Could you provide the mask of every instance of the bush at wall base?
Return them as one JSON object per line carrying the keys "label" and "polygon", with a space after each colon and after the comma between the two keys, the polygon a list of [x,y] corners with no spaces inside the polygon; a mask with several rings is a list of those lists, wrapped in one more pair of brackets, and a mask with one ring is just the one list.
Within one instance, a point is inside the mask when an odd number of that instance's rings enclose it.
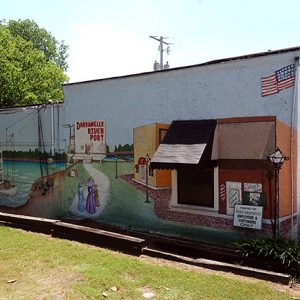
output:
{"label": "bush at wall base", "polygon": [[253,257],[263,259],[269,262],[279,263],[281,267],[283,267],[285,272],[292,273],[299,273],[296,271],[300,266],[300,247],[297,243],[293,241],[288,239],[278,238],[260,238],[258,239],[244,239],[234,244],[237,252],[247,257]]}

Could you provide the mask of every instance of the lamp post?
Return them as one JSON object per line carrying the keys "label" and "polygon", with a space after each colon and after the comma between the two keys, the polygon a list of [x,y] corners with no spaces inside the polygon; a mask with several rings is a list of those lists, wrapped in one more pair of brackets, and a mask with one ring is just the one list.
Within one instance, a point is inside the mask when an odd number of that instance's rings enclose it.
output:
{"label": "lamp post", "polygon": [[267,157],[268,159],[272,164],[275,171],[275,221],[276,227],[275,225],[276,231],[276,236],[278,239],[280,235],[279,220],[279,172],[285,160],[288,160],[289,158],[285,156],[281,150],[277,147],[275,151],[270,155]]}
{"label": "lamp post", "polygon": [[74,125],[68,124],[64,124],[63,127],[65,128],[69,128],[69,139],[71,139],[72,135],[72,128],[74,128]]}
{"label": "lamp post", "polygon": [[273,208],[272,201],[272,180],[274,177],[273,171],[272,173],[271,170],[268,170],[267,174],[265,175],[268,180],[269,184],[269,199],[270,207],[269,205],[270,217],[272,229],[273,237],[276,237],[276,221],[275,223],[276,216],[275,218],[276,213]]}
{"label": "lamp post", "polygon": [[118,167],[117,166],[118,158],[115,158],[115,179],[118,179]]}
{"label": "lamp post", "polygon": [[148,176],[149,176],[148,172],[149,168],[149,164],[150,158],[148,154],[145,156],[146,166],[146,198],[145,203],[150,203],[149,199],[148,188]]}

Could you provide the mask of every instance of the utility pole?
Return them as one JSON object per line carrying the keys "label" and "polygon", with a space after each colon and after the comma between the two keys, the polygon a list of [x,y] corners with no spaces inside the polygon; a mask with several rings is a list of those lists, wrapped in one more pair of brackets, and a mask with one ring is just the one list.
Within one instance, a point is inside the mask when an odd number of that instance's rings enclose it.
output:
{"label": "utility pole", "polygon": [[54,101],[50,99],[50,100],[47,101],[49,102],[51,106],[50,111],[51,133],[51,155],[54,156],[55,149],[55,145],[54,130]]}
{"label": "utility pole", "polygon": [[[166,37],[160,36],[159,38],[156,36],[151,36],[149,37],[159,42],[160,60],[160,62],[159,63],[155,61],[154,66],[154,71],[166,69],[170,68],[169,67],[168,61],[164,66],[163,59],[163,52],[166,51],[168,55],[170,53],[170,49],[169,45],[172,43],[168,43],[165,41]],[[167,48],[164,49],[164,44],[167,45]]]}

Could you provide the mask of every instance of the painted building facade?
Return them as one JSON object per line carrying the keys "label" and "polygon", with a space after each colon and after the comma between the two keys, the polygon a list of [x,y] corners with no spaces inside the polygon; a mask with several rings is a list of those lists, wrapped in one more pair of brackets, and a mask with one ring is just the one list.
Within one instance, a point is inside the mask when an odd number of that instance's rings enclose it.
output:
{"label": "painted building facade", "polygon": [[165,136],[167,132],[170,125],[168,124],[160,124],[157,123],[138,127],[133,129],[134,158],[135,169],[134,170],[134,179],[142,183],[146,184],[146,179],[150,187],[155,188],[171,188],[171,172],[167,170],[151,170],[150,165],[150,160],[148,163],[146,160],[146,156],[153,157],[158,147]]}
{"label": "painted building facade", "polygon": [[[172,192],[168,205],[168,209],[173,219],[184,218],[203,226],[210,226],[220,228],[231,228],[236,205],[242,205],[258,207],[262,207],[262,215],[264,222],[260,228],[265,234],[272,235],[275,231],[276,211],[274,169],[267,157],[278,148],[277,141],[287,134],[282,128],[280,123],[272,116],[264,117],[252,117],[232,118],[213,120],[203,120],[173,121],[168,133],[158,148],[151,162],[152,169],[167,169],[172,170]],[[297,231],[296,205],[291,200],[292,183],[289,175],[291,171],[288,164],[280,171],[284,174],[279,190],[280,234],[288,236]],[[248,217],[243,226],[247,228],[253,228],[256,224],[257,217],[253,215]]]}
{"label": "painted building facade", "polygon": [[[233,226],[234,218],[233,213],[234,205],[238,203],[263,207],[262,229],[250,231],[256,234],[270,234],[272,230],[272,215],[275,189],[273,180],[265,176],[273,172],[266,158],[278,146],[289,159],[282,167],[279,180],[280,206],[279,210],[282,235],[295,237],[297,233],[298,175],[297,160],[298,148],[298,59],[300,51],[299,47],[213,61],[198,65],[166,70],[64,85],[64,105],[47,105],[44,112],[45,117],[41,118],[37,114],[34,122],[30,123],[34,130],[22,126],[11,135],[7,128],[21,119],[3,113],[0,123],[2,129],[0,134],[2,147],[9,143],[16,148],[16,140],[20,140],[20,152],[25,146],[25,142],[34,136],[35,144],[43,144],[47,153],[64,152],[70,164],[67,169],[36,175],[35,179],[51,177],[52,185],[40,190],[37,182],[31,189],[36,193],[24,193],[22,202],[12,201],[9,205],[0,198],[1,210],[41,216],[92,219],[96,221],[147,232],[155,232],[198,240],[211,241],[213,236],[218,236],[212,227],[222,231],[221,237],[244,234],[248,229]],[[94,157],[86,141],[77,149],[74,130],[77,124],[101,121],[104,125],[96,131],[102,146],[94,153],[100,157]],[[164,141],[177,125],[183,125],[183,132],[190,122],[200,135],[190,137],[188,133],[174,145],[174,135],[169,142]],[[178,154],[179,162],[171,161],[172,166],[162,165],[167,153]],[[160,129],[168,129],[165,138],[159,137]],[[146,168],[144,159],[148,153],[150,161]],[[50,125],[37,130],[43,122]],[[145,187],[146,174],[149,180],[149,186]],[[9,154],[4,161],[11,161]],[[44,143],[40,143],[42,131]],[[76,157],[76,153],[87,157]],[[181,165],[194,165],[187,168]]]}

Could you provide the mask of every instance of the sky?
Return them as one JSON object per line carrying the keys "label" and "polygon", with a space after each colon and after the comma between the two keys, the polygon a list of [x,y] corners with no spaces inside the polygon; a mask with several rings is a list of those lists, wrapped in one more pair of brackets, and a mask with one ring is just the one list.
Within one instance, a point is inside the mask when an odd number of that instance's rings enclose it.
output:
{"label": "sky", "polygon": [[291,47],[300,46],[299,18],[300,0],[145,0],[8,0],[0,0],[0,19],[10,20],[31,19],[51,33],[59,41],[64,40],[69,47],[68,70],[69,82],[76,82],[113,77],[152,71],[154,61],[160,59],[158,47],[159,43],[148,36],[166,37],[165,41],[170,43],[170,53],[164,52],[164,64],[167,60],[171,68],[197,64],[212,60]]}

